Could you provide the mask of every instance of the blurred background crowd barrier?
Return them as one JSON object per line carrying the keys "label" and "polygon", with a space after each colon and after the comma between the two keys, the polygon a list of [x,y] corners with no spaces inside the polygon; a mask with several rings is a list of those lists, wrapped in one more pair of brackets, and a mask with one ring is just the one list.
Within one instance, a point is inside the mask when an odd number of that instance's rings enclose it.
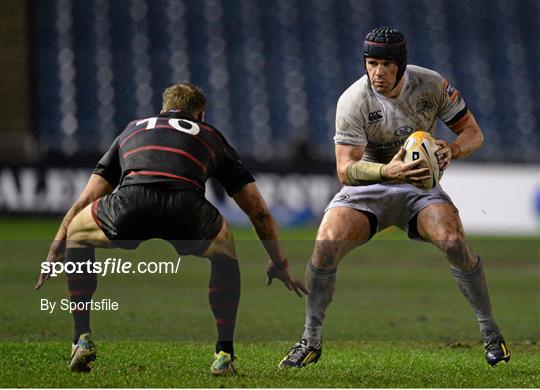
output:
{"label": "blurred background crowd barrier", "polygon": [[[449,176],[473,171],[482,178],[484,168],[495,167],[496,174],[478,190],[479,182],[473,180],[465,187],[458,176],[449,194],[466,193],[465,207],[476,209],[487,199],[497,198],[493,213],[519,208],[529,222],[515,231],[538,233],[540,131],[540,107],[536,93],[540,88],[540,1],[488,0],[162,0],[72,1],[68,0],[10,1],[1,2],[2,96],[0,139],[0,213],[62,213],[87,179],[92,166],[129,121],[157,113],[161,106],[161,93],[168,85],[188,80],[202,87],[208,98],[207,120],[223,132],[261,179],[270,199],[278,199],[275,209],[282,222],[293,224],[315,222],[339,185],[334,174],[334,121],[336,100],[347,87],[364,74],[361,45],[366,32],[379,25],[397,26],[408,38],[409,63],[435,69],[458,88],[486,134],[485,147],[466,160],[475,164],[448,171]],[[210,187],[210,196],[225,205],[221,189]],[[453,135],[439,122],[437,136],[450,140]],[[510,164],[511,170],[500,168],[491,164]],[[523,195],[518,203],[513,192]],[[291,203],[299,212],[291,214]],[[500,180],[502,188],[492,181]]]}

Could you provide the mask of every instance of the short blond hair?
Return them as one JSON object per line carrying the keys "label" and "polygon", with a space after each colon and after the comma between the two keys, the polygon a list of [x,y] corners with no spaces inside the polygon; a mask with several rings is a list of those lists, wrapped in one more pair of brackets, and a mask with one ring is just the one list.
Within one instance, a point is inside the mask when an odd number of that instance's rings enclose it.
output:
{"label": "short blond hair", "polygon": [[174,109],[180,110],[188,113],[194,116],[198,116],[199,112],[204,111],[206,104],[206,98],[202,90],[198,87],[188,82],[184,82],[184,83],[173,85],[167,88],[163,93],[163,98],[162,111],[165,112]]}

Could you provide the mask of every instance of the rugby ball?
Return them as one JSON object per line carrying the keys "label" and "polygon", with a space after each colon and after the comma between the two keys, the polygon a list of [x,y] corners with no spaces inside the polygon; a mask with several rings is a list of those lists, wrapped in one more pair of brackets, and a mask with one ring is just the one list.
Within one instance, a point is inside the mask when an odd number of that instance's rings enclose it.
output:
{"label": "rugby ball", "polygon": [[437,158],[435,153],[439,148],[439,146],[435,144],[434,139],[429,133],[422,131],[418,131],[411,134],[406,140],[404,146],[405,151],[404,162],[410,162],[422,158],[426,161],[419,167],[428,167],[431,173],[429,178],[423,181],[422,183],[425,189],[431,189],[438,185],[441,175]]}

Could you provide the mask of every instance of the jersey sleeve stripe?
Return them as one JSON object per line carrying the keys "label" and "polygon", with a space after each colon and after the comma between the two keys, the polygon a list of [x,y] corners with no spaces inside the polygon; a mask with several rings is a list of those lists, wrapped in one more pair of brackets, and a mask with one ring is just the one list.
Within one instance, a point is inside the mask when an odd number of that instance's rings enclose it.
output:
{"label": "jersey sleeve stripe", "polygon": [[458,99],[459,95],[459,92],[456,90],[454,90],[450,96],[450,100],[453,102],[454,102]]}
{"label": "jersey sleeve stripe", "polygon": [[456,114],[453,118],[446,122],[444,123],[448,126],[451,126],[456,124],[461,120],[466,120],[469,116],[470,114],[467,107],[464,107],[463,109]]}

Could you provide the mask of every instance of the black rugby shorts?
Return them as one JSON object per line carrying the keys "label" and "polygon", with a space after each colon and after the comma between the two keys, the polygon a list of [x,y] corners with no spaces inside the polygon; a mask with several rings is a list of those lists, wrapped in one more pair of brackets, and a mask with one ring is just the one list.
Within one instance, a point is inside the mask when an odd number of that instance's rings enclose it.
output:
{"label": "black rugby shorts", "polygon": [[217,209],[204,198],[203,194],[193,191],[170,191],[146,185],[132,185],[119,188],[116,192],[94,201],[92,205],[92,215],[95,221],[109,239],[118,247],[125,249],[136,249],[143,241],[155,238],[164,239],[172,244],[180,255],[200,255],[204,253],[221,229],[223,218]]}

